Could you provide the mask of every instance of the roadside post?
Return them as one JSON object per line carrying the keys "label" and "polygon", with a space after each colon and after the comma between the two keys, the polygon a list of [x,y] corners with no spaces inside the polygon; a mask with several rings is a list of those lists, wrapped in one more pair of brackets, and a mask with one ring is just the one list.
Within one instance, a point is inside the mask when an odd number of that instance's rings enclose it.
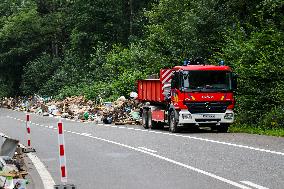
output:
{"label": "roadside post", "polygon": [[30,126],[30,116],[28,113],[26,116],[26,122],[27,136],[27,145],[29,149],[31,147],[31,143],[30,132],[31,131]]}
{"label": "roadside post", "polygon": [[31,120],[30,114],[26,114],[26,123],[27,139],[27,148],[24,148],[23,151],[24,153],[35,152],[35,149],[31,147],[31,130],[30,126]]}
{"label": "roadside post", "polygon": [[64,133],[64,129],[63,124],[61,120],[61,118],[58,123],[58,138],[59,156],[60,170],[61,180],[62,184],[60,184],[54,185],[54,189],[76,189],[75,185],[71,184],[67,184],[67,174],[66,159],[65,146]]}

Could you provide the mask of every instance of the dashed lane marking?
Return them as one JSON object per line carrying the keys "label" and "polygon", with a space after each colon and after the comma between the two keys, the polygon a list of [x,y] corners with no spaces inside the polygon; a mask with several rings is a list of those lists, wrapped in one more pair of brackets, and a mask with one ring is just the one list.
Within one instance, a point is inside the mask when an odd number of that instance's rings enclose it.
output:
{"label": "dashed lane marking", "polygon": [[82,133],[79,135],[86,136],[91,136],[91,134],[89,133]]}
{"label": "dashed lane marking", "polygon": [[158,152],[157,151],[143,147],[137,147],[140,149],[148,151],[154,153]]}

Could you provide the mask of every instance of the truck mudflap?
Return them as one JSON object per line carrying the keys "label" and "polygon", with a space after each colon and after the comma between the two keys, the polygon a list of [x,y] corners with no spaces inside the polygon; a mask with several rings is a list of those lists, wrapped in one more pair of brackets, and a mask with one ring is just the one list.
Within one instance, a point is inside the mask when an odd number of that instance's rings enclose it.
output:
{"label": "truck mudflap", "polygon": [[179,124],[204,124],[208,123],[217,124],[230,124],[234,122],[234,112],[231,110],[226,110],[226,112],[224,113],[196,113],[192,114],[187,110],[183,110],[179,111]]}

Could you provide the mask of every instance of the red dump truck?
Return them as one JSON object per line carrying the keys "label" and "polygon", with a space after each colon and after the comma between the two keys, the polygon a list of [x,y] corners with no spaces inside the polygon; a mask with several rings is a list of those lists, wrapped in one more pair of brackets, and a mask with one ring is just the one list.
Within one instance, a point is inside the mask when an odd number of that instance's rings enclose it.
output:
{"label": "red dump truck", "polygon": [[234,120],[234,110],[235,101],[233,93],[236,88],[236,77],[229,66],[201,65],[188,65],[184,66],[176,66],[171,69],[164,69],[160,70],[160,79],[147,79],[138,81],[138,100],[144,103],[142,117],[142,121],[144,128],[159,128],[168,125],[170,132],[178,132],[181,127],[188,127],[195,128],[204,126],[209,127],[220,132],[227,132],[229,126]]}

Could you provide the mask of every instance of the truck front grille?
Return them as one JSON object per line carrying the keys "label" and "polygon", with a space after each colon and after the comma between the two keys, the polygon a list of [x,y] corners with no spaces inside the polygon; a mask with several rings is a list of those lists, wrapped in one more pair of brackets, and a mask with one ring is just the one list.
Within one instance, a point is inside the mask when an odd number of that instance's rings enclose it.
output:
{"label": "truck front grille", "polygon": [[219,122],[222,120],[220,119],[195,119],[196,122]]}
{"label": "truck front grille", "polygon": [[187,106],[190,113],[225,113],[225,112],[230,104],[230,102],[192,102],[190,103],[185,103],[186,107]]}

